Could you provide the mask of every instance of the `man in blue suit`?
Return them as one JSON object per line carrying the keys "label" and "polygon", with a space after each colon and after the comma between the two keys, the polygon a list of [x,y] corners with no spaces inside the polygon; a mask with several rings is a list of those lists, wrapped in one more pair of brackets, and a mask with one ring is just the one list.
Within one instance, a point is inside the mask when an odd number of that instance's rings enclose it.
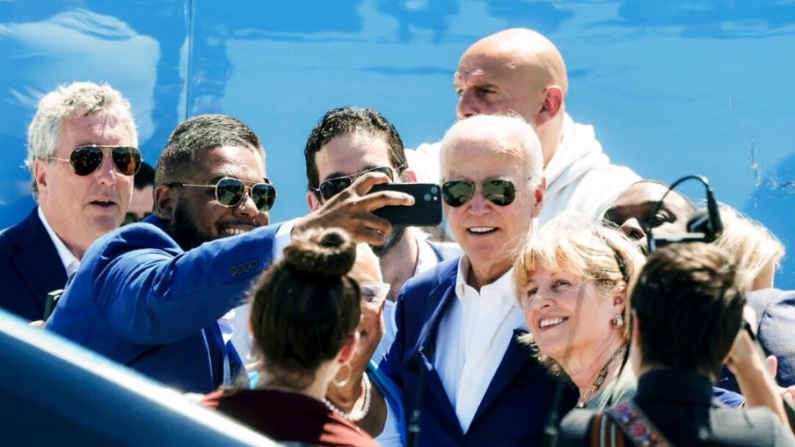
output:
{"label": "man in blue suit", "polygon": [[32,175],[32,193],[39,204],[24,220],[0,233],[0,307],[27,320],[39,320],[43,318],[47,293],[64,287],[68,278],[77,268],[84,254],[92,242],[120,225],[130,204],[134,174],[142,162],[137,148],[138,138],[129,103],[118,91],[109,86],[85,82],[77,82],[57,89],[42,97],[28,131],[28,149],[25,163]]}
{"label": "man in blue suit", "polygon": [[[488,445],[517,446],[539,445],[552,405],[556,383],[534,359],[530,350],[517,341],[517,336],[527,332],[524,316],[511,282],[513,254],[532,231],[535,219],[542,210],[545,193],[541,145],[533,129],[519,117],[479,115],[459,121],[446,134],[441,144],[440,157],[444,208],[451,230],[464,252],[461,258],[443,262],[439,266],[408,281],[401,292],[396,313],[398,329],[396,340],[381,365],[387,375],[402,388],[404,404],[408,415],[419,409],[419,444],[426,446]],[[574,402],[570,395],[564,401],[564,410],[572,407]]]}
{"label": "man in blue suit", "polygon": [[[155,213],[140,223],[128,225],[99,239],[87,252],[81,265],[47,324],[47,328],[182,391],[206,393],[233,379],[241,362],[233,347],[224,340],[217,319],[242,302],[251,283],[273,260],[274,239],[279,236],[279,225],[270,225],[268,212],[275,202],[276,190],[265,176],[265,155],[257,136],[248,126],[233,118],[221,115],[203,115],[188,119],[177,127],[158,161],[155,184]],[[411,196],[395,193],[359,197],[359,192],[389,179],[373,174],[359,180],[352,189],[316,212],[299,220],[293,228],[293,234],[314,226],[336,226],[348,229],[358,241],[379,244],[390,231],[388,223],[367,212],[379,206],[409,204]],[[350,212],[357,212],[358,219],[351,219]]]}

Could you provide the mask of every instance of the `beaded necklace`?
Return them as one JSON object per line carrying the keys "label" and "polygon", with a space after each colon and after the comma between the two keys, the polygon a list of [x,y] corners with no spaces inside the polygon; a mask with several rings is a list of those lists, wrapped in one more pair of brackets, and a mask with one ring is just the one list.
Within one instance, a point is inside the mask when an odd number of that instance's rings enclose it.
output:
{"label": "beaded necklace", "polygon": [[597,394],[604,382],[608,373],[609,369],[616,359],[623,355],[627,348],[626,344],[619,347],[600,371],[593,385],[587,390],[582,399],[578,400],[577,407],[582,409],[590,399]]}
{"label": "beaded necklace", "polygon": [[371,405],[371,383],[366,373],[362,374],[362,386],[364,390],[364,399],[362,409],[358,411],[352,411],[351,413],[347,413],[340,409],[325,397],[324,402],[328,408],[337,413],[350,422],[358,422],[365,418],[369,412]]}

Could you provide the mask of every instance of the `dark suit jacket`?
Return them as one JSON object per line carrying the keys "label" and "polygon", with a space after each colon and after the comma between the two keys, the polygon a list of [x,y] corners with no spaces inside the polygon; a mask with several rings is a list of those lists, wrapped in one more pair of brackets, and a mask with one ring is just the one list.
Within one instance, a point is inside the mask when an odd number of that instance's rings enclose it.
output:
{"label": "dark suit jacket", "polygon": [[[437,333],[440,321],[456,298],[454,288],[457,275],[458,258],[448,260],[408,281],[401,292],[396,311],[397,337],[381,365],[384,372],[402,389],[404,405],[407,415],[411,415],[419,399],[421,412],[419,442],[420,446],[533,446],[541,444],[542,431],[550,413],[556,383],[542,366],[533,359],[530,348],[516,341],[516,335],[525,331],[516,330],[508,348],[466,433],[462,430],[453,407],[448,399],[439,375],[434,366]],[[569,388],[564,399],[563,413],[575,404],[575,396]]]}
{"label": "dark suit jacket", "polygon": [[[711,384],[706,376],[694,372],[671,370],[655,370],[643,374],[639,380],[635,403],[662,435],[674,446],[753,446],[757,447],[772,446],[794,446],[792,438],[787,435],[787,430],[767,408],[740,409],[728,408],[713,398],[713,392]],[[590,422],[595,412],[588,410],[573,410],[563,419],[559,447],[590,445]]]}
{"label": "dark suit jacket", "polygon": [[193,250],[183,251],[170,235],[162,221],[157,216],[149,216],[143,222],[122,227],[100,238],[90,247],[47,324],[47,329],[182,391],[207,393],[217,389],[224,377],[224,355],[226,351],[216,320],[243,301],[247,290],[258,275],[271,264],[273,240],[278,229],[278,224],[256,229],[246,234],[205,243]]}
{"label": "dark suit jacket", "polygon": [[67,276],[62,262],[55,247],[37,213],[37,207],[21,222],[0,232],[0,307],[27,320],[39,320],[43,317],[46,295],[52,291],[64,288],[67,281]]}

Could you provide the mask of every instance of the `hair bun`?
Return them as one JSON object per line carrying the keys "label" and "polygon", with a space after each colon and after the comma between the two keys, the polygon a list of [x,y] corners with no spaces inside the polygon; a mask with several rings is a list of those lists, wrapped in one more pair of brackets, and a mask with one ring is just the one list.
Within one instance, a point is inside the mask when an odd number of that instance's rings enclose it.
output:
{"label": "hair bun", "polygon": [[311,230],[295,238],[293,242],[284,249],[284,262],[293,267],[304,274],[326,278],[338,278],[350,272],[356,258],[356,245],[347,233],[340,229],[334,229]]}

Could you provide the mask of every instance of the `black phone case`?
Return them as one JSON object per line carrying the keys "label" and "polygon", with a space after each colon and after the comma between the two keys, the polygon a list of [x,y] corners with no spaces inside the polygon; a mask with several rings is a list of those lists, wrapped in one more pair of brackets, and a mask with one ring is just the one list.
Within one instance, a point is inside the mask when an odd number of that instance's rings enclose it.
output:
{"label": "black phone case", "polygon": [[431,183],[391,183],[374,185],[371,189],[371,193],[382,191],[398,191],[412,195],[416,201],[413,206],[387,206],[374,210],[373,214],[386,219],[394,226],[432,226],[439,225],[442,220],[441,189],[439,185]]}

